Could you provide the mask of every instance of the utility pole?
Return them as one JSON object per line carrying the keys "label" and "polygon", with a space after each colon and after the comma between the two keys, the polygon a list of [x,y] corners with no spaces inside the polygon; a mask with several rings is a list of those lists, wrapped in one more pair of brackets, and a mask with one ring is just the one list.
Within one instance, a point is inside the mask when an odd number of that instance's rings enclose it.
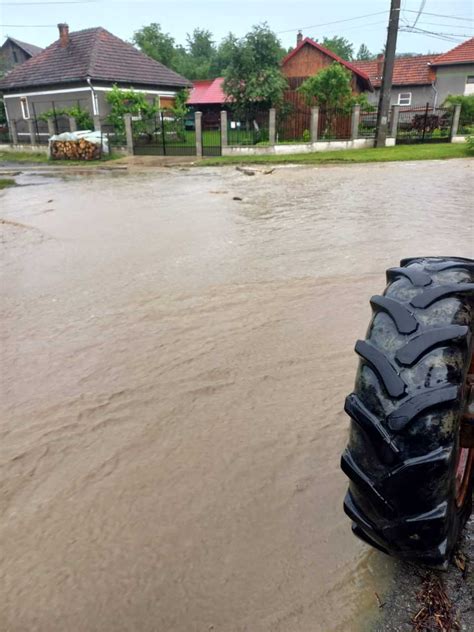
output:
{"label": "utility pole", "polygon": [[375,143],[375,147],[384,147],[387,134],[391,91],[397,39],[400,11],[401,0],[391,0],[391,4],[385,51],[385,55],[377,119]]}

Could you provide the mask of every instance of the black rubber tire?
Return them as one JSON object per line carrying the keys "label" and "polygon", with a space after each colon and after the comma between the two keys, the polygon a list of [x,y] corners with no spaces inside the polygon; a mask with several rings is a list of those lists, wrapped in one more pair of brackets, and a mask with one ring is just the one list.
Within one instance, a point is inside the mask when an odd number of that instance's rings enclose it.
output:
{"label": "black rubber tire", "polygon": [[446,568],[459,534],[471,512],[472,500],[472,476],[464,504],[460,508],[456,502],[455,470],[458,458],[460,421],[466,398],[465,382],[473,349],[474,281],[474,260],[451,257],[422,257],[402,260],[400,267],[387,270],[387,286],[383,296],[374,296],[371,300],[373,315],[365,341],[358,341],[355,348],[360,357],[354,392],[346,398],[345,409],[351,418],[349,442],[340,464],[351,482],[343,506],[352,521],[354,534],[385,553],[439,568]]}

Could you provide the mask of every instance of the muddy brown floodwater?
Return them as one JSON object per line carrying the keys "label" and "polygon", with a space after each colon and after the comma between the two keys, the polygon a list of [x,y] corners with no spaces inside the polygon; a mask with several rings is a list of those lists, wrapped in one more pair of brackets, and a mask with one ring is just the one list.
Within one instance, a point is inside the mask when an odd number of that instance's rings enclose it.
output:
{"label": "muddy brown floodwater", "polygon": [[143,632],[320,632],[366,630],[378,611],[375,593],[384,594],[394,563],[353,538],[341,506],[346,484],[338,463],[349,429],[342,402],[352,387],[356,365],[353,342],[365,332],[370,316],[368,297],[384,289],[384,270],[408,255],[452,254],[472,257],[472,171],[468,160],[363,166],[277,169],[273,174],[249,177],[233,169],[156,170],[129,174],[56,177],[21,175],[17,181],[24,185],[1,194],[2,265],[1,530],[2,541],[0,628],[10,632],[116,632],[136,630]]}

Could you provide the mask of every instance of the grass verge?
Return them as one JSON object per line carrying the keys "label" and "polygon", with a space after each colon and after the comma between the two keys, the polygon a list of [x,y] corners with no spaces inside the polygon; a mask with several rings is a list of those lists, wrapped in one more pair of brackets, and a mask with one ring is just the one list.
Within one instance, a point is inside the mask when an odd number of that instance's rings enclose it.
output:
{"label": "grass verge", "polygon": [[311,164],[338,163],[354,163],[429,160],[459,158],[474,156],[469,151],[467,145],[454,143],[439,143],[441,144],[399,145],[395,147],[339,150],[298,154],[253,156],[227,156],[208,158],[199,162],[199,166],[215,166],[231,164],[242,164],[247,163],[256,164],[260,163],[283,164],[288,163]]}
{"label": "grass verge", "polygon": [[3,163],[32,163],[53,165],[68,166],[66,165],[77,166],[98,165],[106,162],[115,160],[124,157],[121,155],[112,153],[100,160],[83,161],[71,160],[50,160],[46,153],[36,152],[22,152],[0,151],[0,165]]}
{"label": "grass verge", "polygon": [[10,178],[0,178],[0,190],[1,190],[8,187],[14,186],[16,183],[14,179]]}

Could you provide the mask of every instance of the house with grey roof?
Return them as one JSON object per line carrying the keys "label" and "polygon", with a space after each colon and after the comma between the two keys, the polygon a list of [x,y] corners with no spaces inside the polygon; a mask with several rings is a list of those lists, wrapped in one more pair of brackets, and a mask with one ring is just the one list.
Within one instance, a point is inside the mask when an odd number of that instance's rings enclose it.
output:
{"label": "house with grey roof", "polygon": [[40,53],[43,49],[35,45],[24,42],[21,41],[8,36],[3,44],[0,48],[0,72],[5,73],[15,66],[24,62],[36,55]]}
{"label": "house with grey roof", "polygon": [[37,120],[39,115],[47,111],[68,109],[77,106],[104,120],[110,110],[105,96],[115,85],[124,89],[134,89],[145,93],[147,100],[158,103],[163,107],[171,106],[178,91],[192,86],[191,82],[162,64],[152,59],[102,27],[92,28],[70,33],[68,24],[58,24],[59,39],[39,53],[11,70],[0,82],[0,92],[3,97],[8,119],[17,121],[20,131],[29,118]]}

